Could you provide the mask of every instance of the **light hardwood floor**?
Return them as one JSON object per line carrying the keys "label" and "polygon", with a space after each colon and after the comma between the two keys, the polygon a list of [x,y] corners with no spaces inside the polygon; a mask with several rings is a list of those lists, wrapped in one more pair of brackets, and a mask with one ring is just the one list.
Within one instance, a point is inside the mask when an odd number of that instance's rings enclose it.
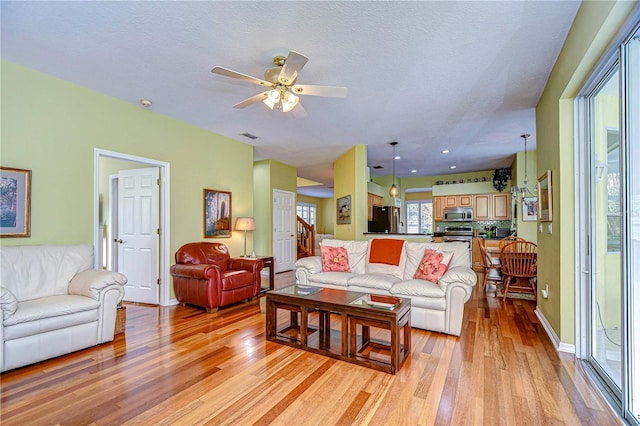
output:
{"label": "light hardwood floor", "polygon": [[1,374],[0,419],[3,425],[115,425],[119,424],[236,425],[363,425],[512,425],[605,425],[622,424],[595,390],[572,355],[556,353],[534,313],[534,302],[512,299],[503,302],[476,286],[473,298],[466,304],[462,337],[457,337],[412,329],[412,353],[400,372],[395,376],[265,341],[265,318],[257,301],[226,308],[211,316],[194,307],[155,307],[127,305],[127,330],[110,343]]}

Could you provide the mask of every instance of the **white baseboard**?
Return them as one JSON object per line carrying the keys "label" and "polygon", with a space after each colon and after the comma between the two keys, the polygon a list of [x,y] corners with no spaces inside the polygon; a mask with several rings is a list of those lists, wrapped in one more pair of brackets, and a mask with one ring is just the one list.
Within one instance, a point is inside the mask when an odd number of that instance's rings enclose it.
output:
{"label": "white baseboard", "polygon": [[575,345],[561,342],[557,335],[544,316],[540,310],[536,308],[534,311],[537,316],[550,339],[552,343],[558,352],[564,352],[568,353],[575,354]]}

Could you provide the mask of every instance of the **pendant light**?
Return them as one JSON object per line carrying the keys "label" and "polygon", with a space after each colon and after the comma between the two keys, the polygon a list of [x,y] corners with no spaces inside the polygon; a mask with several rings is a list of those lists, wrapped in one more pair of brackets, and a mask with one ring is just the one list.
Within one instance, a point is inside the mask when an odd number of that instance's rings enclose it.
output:
{"label": "pendant light", "polygon": [[529,190],[528,186],[527,163],[527,138],[530,137],[530,134],[522,134],[521,136],[524,140],[525,149],[524,154],[525,163],[524,168],[524,187],[513,186],[511,190],[513,197],[516,198],[520,195],[523,199],[528,195],[533,195],[533,193]]}
{"label": "pendant light", "polygon": [[389,191],[389,195],[394,198],[398,196],[399,192],[398,188],[395,184],[395,146],[399,143],[394,141],[389,143],[393,148],[392,166],[393,172],[393,176],[392,185]]}

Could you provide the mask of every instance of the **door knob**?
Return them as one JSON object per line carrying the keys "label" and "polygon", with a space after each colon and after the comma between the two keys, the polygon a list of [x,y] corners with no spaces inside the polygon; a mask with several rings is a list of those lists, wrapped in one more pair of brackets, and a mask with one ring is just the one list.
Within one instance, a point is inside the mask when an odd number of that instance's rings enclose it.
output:
{"label": "door knob", "polygon": [[114,238],[114,242],[116,242],[122,244],[124,241],[121,239]]}

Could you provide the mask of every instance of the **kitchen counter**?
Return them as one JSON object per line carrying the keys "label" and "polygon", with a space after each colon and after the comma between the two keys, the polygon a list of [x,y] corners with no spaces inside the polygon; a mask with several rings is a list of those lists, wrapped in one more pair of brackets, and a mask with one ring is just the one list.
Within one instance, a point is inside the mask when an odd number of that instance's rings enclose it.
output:
{"label": "kitchen counter", "polygon": [[407,241],[416,242],[432,242],[432,237],[428,234],[404,233],[382,233],[370,232],[366,232],[362,234],[368,239],[379,238],[392,238],[403,239]]}
{"label": "kitchen counter", "polygon": [[376,232],[365,232],[362,234],[367,235],[372,235],[379,236],[377,235],[402,236],[411,236],[420,237],[431,236],[430,234],[426,234],[408,233],[396,233]]}

